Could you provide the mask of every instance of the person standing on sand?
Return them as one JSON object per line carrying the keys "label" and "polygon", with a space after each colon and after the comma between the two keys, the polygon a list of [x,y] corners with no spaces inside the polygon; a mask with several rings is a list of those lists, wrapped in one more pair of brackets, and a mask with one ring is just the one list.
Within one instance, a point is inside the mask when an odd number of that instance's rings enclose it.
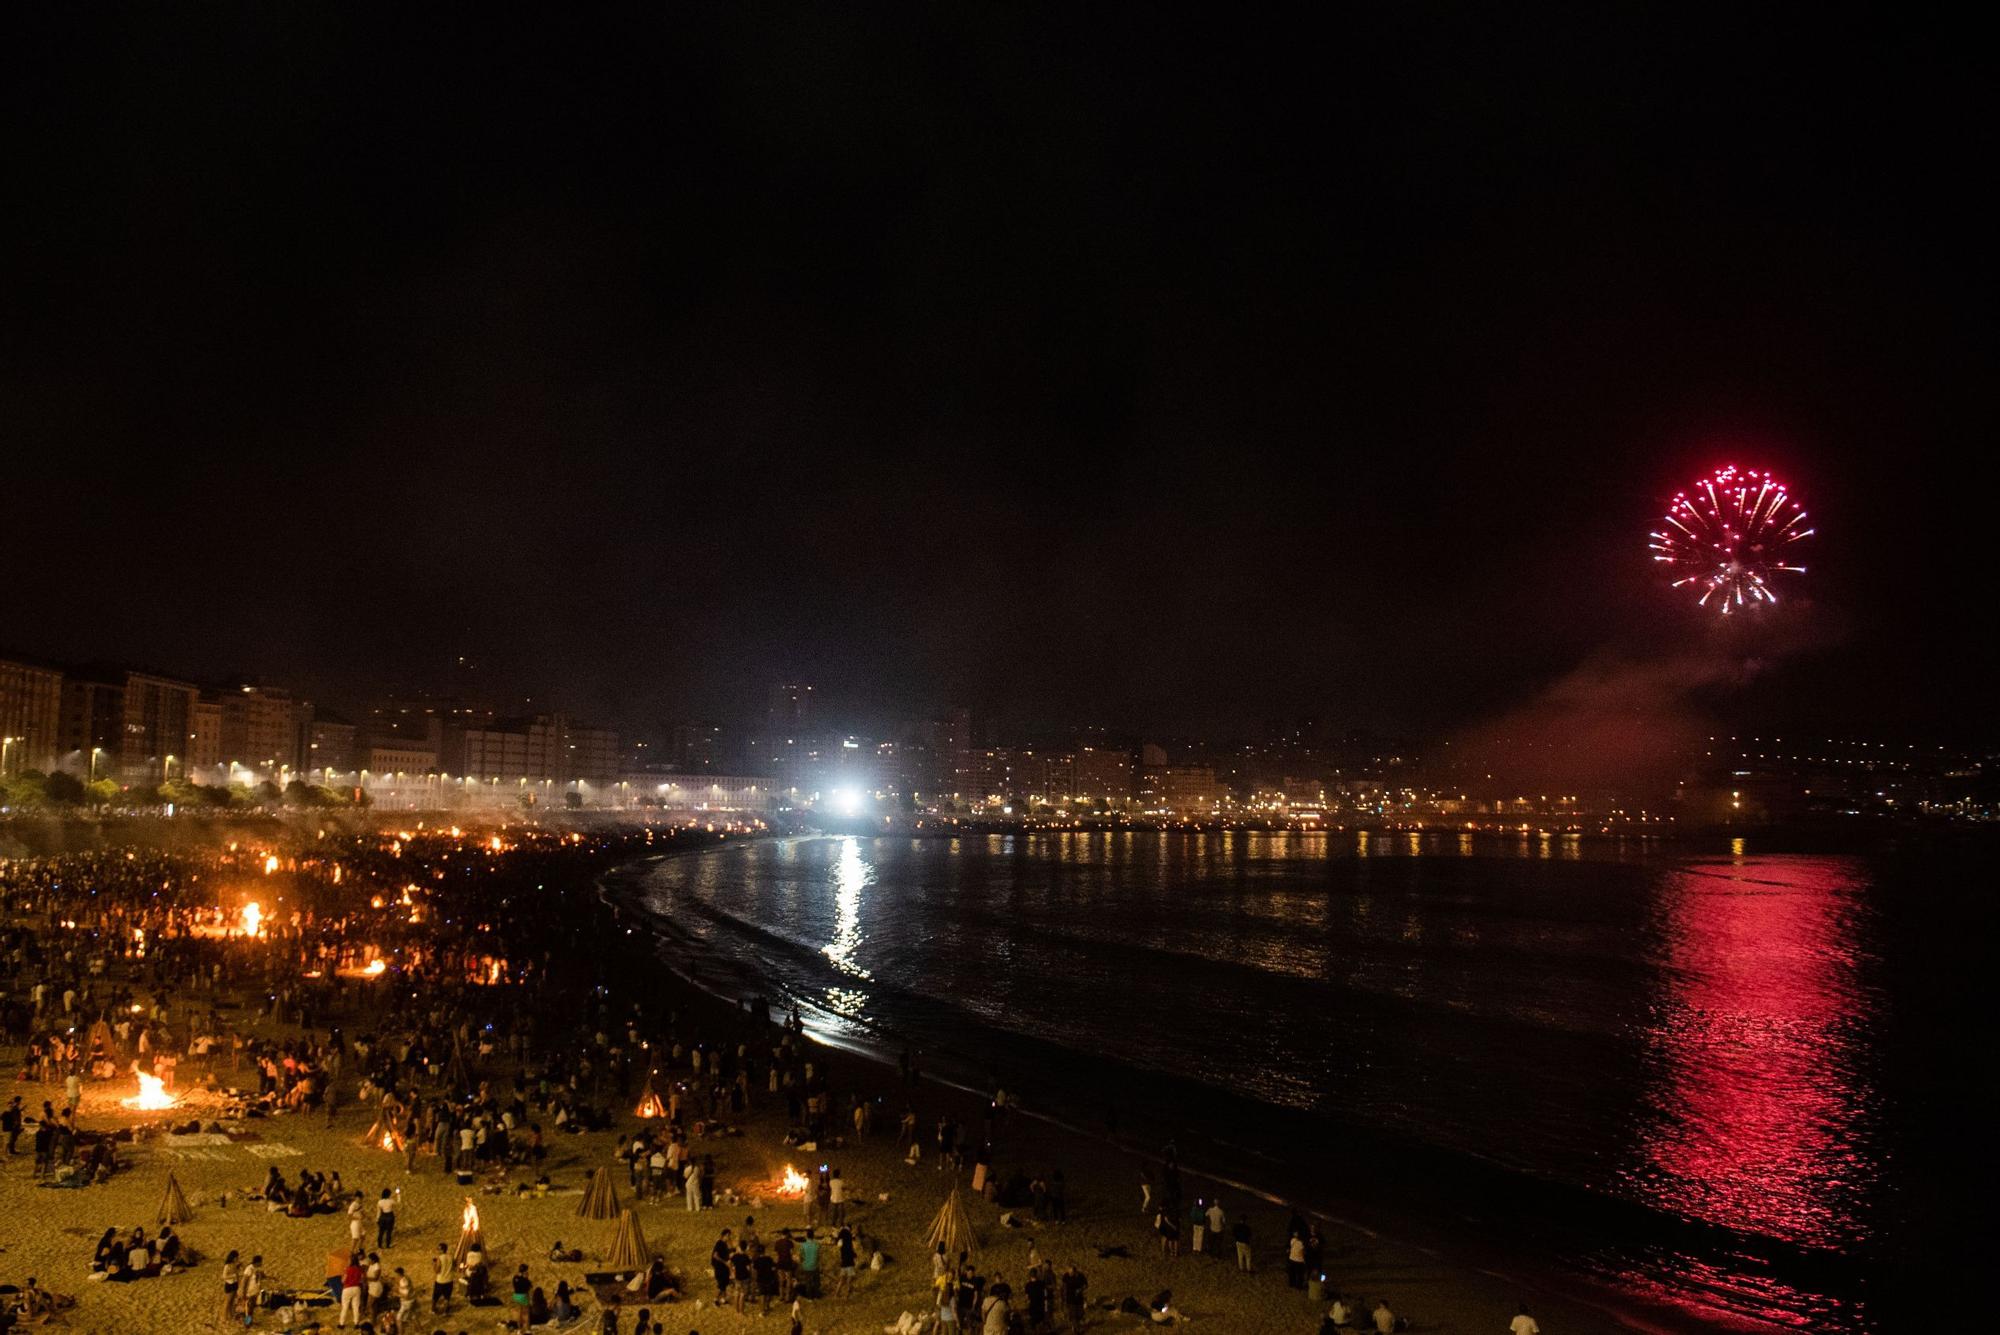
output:
{"label": "person standing on sand", "polygon": [[1162,1257],[1169,1260],[1178,1258],[1180,1251],[1180,1238],[1178,1221],[1164,1204],[1154,1221],[1156,1231],[1160,1240]]}
{"label": "person standing on sand", "polygon": [[446,1244],[438,1243],[433,1260],[433,1278],[431,1308],[432,1313],[448,1313],[450,1306],[451,1296],[455,1278],[452,1261]]}
{"label": "person standing on sand", "polygon": [[342,1275],[339,1314],[336,1325],[344,1328],[348,1323],[347,1318],[351,1312],[358,1327],[364,1319],[365,1274],[359,1253],[351,1255]]}
{"label": "person standing on sand", "polygon": [[981,1304],[981,1335],[1007,1335],[1011,1307],[1009,1297],[1000,1291],[1004,1286],[996,1285],[996,1290],[985,1295]]}
{"label": "person standing on sand", "polygon": [[254,1321],[262,1284],[262,1258],[259,1254],[253,1256],[248,1264],[241,1269],[237,1293],[243,1324],[248,1328]]}
{"label": "person standing on sand", "polygon": [[730,1258],[733,1250],[730,1229],[723,1229],[711,1250],[710,1265],[716,1288],[715,1306],[720,1307],[727,1302],[731,1273]]}
{"label": "person standing on sand", "polygon": [[239,1252],[232,1250],[226,1254],[221,1273],[221,1283],[223,1292],[222,1309],[222,1321],[226,1325],[235,1318],[237,1299],[241,1276],[241,1268],[238,1260]]}
{"label": "person standing on sand", "polygon": [[839,1266],[839,1276],[836,1282],[834,1296],[843,1298],[851,1296],[857,1268],[857,1255],[855,1239],[852,1230],[844,1225],[839,1229],[835,1239]]}
{"label": "person standing on sand", "polygon": [[1524,1303],[1519,1308],[1509,1327],[1510,1335],[1540,1335],[1540,1328]]}
{"label": "person standing on sand", "polygon": [[376,1206],[377,1222],[377,1248],[385,1250],[392,1246],[395,1226],[397,1202],[394,1194],[390,1188],[383,1187]]}
{"label": "person standing on sand", "polygon": [[1060,1292],[1063,1309],[1073,1335],[1079,1335],[1084,1330],[1086,1308],[1087,1276],[1072,1263],[1066,1266],[1061,1277]]}
{"label": "person standing on sand", "polygon": [[1379,1299],[1371,1314],[1371,1318],[1378,1335],[1393,1335],[1397,1320],[1385,1299]]}
{"label": "person standing on sand", "polygon": [[1240,1272],[1249,1274],[1253,1271],[1251,1242],[1252,1234],[1247,1219],[1239,1219],[1233,1229],[1237,1266]]}

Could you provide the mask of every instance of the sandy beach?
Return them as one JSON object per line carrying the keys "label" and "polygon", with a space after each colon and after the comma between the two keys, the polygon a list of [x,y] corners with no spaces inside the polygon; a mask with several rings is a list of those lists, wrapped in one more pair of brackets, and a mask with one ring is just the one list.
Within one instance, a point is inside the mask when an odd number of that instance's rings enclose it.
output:
{"label": "sandy beach", "polygon": [[[263,1255],[267,1288],[319,1289],[326,1253],[344,1244],[348,1225],[339,1215],[292,1219],[242,1198],[270,1168],[333,1170],[371,1202],[384,1186],[403,1191],[399,1226],[384,1268],[404,1267],[422,1289],[436,1245],[455,1241],[468,1194],[478,1207],[497,1289],[525,1261],[535,1282],[552,1291],[561,1278],[578,1288],[612,1243],[615,1225],[576,1217],[582,1186],[594,1168],[608,1164],[650,1243],[685,1278],[689,1300],[651,1309],[668,1329],[706,1332],[779,1328],[783,1320],[715,1308],[706,1266],[707,1252],[722,1227],[804,1227],[804,1206],[772,1194],[787,1165],[838,1164],[849,1186],[849,1219],[886,1258],[882,1270],[862,1269],[851,1298],[807,1302],[804,1325],[813,1332],[878,1332],[905,1311],[926,1311],[930,1272],[922,1237],[955,1178],[931,1157],[911,1168],[893,1141],[905,1098],[894,1073],[845,1054],[828,1054],[840,1089],[871,1088],[883,1098],[871,1137],[808,1154],[781,1144],[788,1123],[782,1099],[760,1094],[738,1136],[698,1141],[718,1165],[718,1208],[691,1214],[680,1197],[635,1203],[611,1132],[552,1136],[546,1167],[552,1190],[537,1196],[526,1169],[464,1189],[426,1154],[407,1172],[402,1156],[362,1143],[373,1111],[355,1100],[350,1078],[333,1121],[317,1113],[254,1119],[196,1139],[151,1137],[123,1150],[130,1167],[108,1184],[77,1190],[37,1188],[26,1151],[0,1165],[0,1275],[18,1285],[28,1276],[79,1301],[63,1320],[70,1330],[112,1332],[194,1330],[218,1326],[219,1262],[228,1250]],[[1036,1223],[1022,1210],[1009,1228],[996,1207],[967,1193],[985,1275],[1019,1280],[1035,1255],[1080,1266],[1090,1279],[1091,1329],[1141,1328],[1147,1319],[1110,1310],[1128,1296],[1143,1303],[1168,1288],[1185,1324],[1219,1332],[1314,1331],[1325,1307],[1286,1285],[1281,1247],[1285,1211],[1229,1187],[1219,1189],[1232,1218],[1247,1211],[1256,1237],[1256,1274],[1240,1274],[1227,1245],[1208,1255],[1165,1260],[1139,1206],[1139,1163],[1113,1147],[1031,1118],[1013,1116],[1000,1124],[995,1168],[1063,1169],[1069,1182],[1067,1223]],[[1547,1332],[1608,1332],[1622,1327],[1607,1313],[1519,1287],[1379,1236],[1326,1225],[1329,1284],[1372,1305],[1379,1296],[1421,1332],[1504,1332],[1524,1295]],[[196,1216],[177,1230],[204,1258],[187,1273],[121,1284],[87,1282],[92,1242],[107,1226],[156,1228],[156,1211],[170,1171],[186,1191]],[[159,1120],[119,1106],[129,1080],[88,1085],[80,1118],[85,1126],[115,1128]],[[906,1098],[920,1118],[920,1140],[944,1110],[975,1126],[985,1105],[967,1094],[926,1084]],[[412,1329],[500,1330],[512,1308],[468,1308],[461,1298],[446,1318],[419,1315]],[[61,1089],[10,1081],[32,1111]],[[583,1263],[556,1266],[545,1259],[557,1239],[584,1252]],[[301,1309],[296,1327],[333,1323],[333,1308]],[[597,1303],[587,1300],[579,1329],[597,1329]],[[1189,1173],[1188,1195],[1211,1195],[1216,1188]],[[368,1025],[368,1014],[340,1016],[353,1032]],[[629,1302],[620,1323],[628,1331],[639,1303]],[[688,997],[687,1005],[721,1007],[710,998]],[[262,1312],[259,1328],[277,1328],[278,1319]]]}

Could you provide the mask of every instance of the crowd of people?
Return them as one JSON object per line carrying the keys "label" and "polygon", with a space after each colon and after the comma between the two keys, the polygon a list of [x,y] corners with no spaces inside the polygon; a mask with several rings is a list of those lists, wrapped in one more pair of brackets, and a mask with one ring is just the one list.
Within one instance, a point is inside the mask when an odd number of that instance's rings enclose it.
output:
{"label": "crowd of people", "polygon": [[[523,1171],[543,1187],[553,1140],[631,1125],[617,1140],[627,1188],[639,1200],[675,1199],[695,1213],[738,1201],[723,1182],[752,1113],[784,1107],[782,1144],[831,1153],[804,1189],[799,1224],[759,1228],[755,1215],[719,1233],[708,1256],[715,1305],[743,1315],[786,1312],[797,1329],[806,1303],[850,1298],[861,1270],[884,1265],[884,1249],[850,1214],[850,1186],[832,1160],[843,1145],[871,1138],[884,1097],[860,1087],[839,1089],[795,1010],[776,1020],[760,999],[737,1009],[689,1005],[647,983],[658,966],[625,931],[631,910],[588,894],[528,893],[548,885],[589,886],[591,873],[653,847],[653,832],[598,836],[522,831],[489,842],[435,833],[325,835],[173,852],[91,853],[0,861],[0,1031],[24,1051],[22,1078],[63,1087],[63,1101],[13,1099],[0,1120],[10,1154],[31,1127],[37,1174],[93,1181],[118,1170],[115,1141],[85,1126],[83,1091],[148,1073],[172,1092],[207,1092],[206,1117],[334,1117],[353,1101],[368,1145],[395,1152],[407,1172],[449,1174],[496,1189]],[[635,1304],[639,1335],[652,1335],[655,1310],[688,1301],[688,1281],[657,1252],[636,1270],[584,1285],[520,1262],[497,1286],[479,1241],[395,1265],[399,1191],[385,1186],[373,1200],[329,1172],[272,1168],[241,1195],[287,1217],[346,1216],[348,1244],[327,1257],[322,1297],[333,1323],[400,1335],[465,1304],[499,1300],[524,1329],[595,1320],[607,1332]],[[1070,1186],[1060,1167],[1009,1158],[1005,1093],[964,1123],[941,1096],[926,1122],[913,1054],[904,1054],[896,1145],[914,1167],[931,1147],[935,1172],[965,1177],[995,1206],[1058,1227],[1071,1216]],[[926,1329],[995,1335],[1084,1329],[1093,1317],[1085,1272],[1032,1253],[1024,1272],[1005,1277],[940,1246],[932,1257],[930,1310],[905,1315]],[[1188,1200],[1171,1146],[1145,1173],[1141,1198],[1164,1259],[1229,1256],[1242,1271],[1255,1269],[1250,1224],[1210,1195]],[[168,1228],[105,1232],[91,1270],[111,1282],[175,1273],[195,1260]],[[223,1320],[253,1325],[278,1296],[260,1255],[222,1262]],[[1284,1237],[1285,1275],[1296,1290],[1324,1281],[1325,1243],[1312,1222],[1295,1213]],[[1322,1328],[1401,1328],[1385,1302],[1367,1310],[1331,1293]],[[1125,1303],[1155,1325],[1181,1319],[1170,1290]],[[547,1263],[574,1267],[583,1257],[557,1244]]]}

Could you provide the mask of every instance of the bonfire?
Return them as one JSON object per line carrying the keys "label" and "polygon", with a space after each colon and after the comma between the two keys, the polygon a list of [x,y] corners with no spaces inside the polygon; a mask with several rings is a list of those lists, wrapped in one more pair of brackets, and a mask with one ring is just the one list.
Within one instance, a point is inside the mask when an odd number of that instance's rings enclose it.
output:
{"label": "bonfire", "polygon": [[140,1089],[136,1096],[122,1098],[119,1103],[130,1109],[146,1111],[163,1110],[175,1107],[180,1100],[166,1091],[163,1080],[156,1076],[141,1072],[135,1072]]}
{"label": "bonfire", "polygon": [[635,1116],[645,1120],[667,1116],[668,1109],[665,1102],[654,1088],[650,1073],[635,1111]]}
{"label": "bonfire", "polygon": [[479,1214],[473,1200],[467,1196],[462,1213],[462,1228],[457,1244],[452,1253],[452,1262],[462,1266],[468,1253],[475,1248],[483,1249]]}

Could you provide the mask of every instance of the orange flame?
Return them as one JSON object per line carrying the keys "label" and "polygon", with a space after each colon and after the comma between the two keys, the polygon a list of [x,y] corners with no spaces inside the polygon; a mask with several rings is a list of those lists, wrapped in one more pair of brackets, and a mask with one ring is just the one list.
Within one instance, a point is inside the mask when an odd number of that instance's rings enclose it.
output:
{"label": "orange flame", "polygon": [[179,1100],[166,1092],[163,1081],[158,1077],[143,1073],[136,1073],[140,1088],[139,1095],[120,1099],[123,1106],[137,1110],[159,1110],[174,1107]]}
{"label": "orange flame", "polygon": [[804,1196],[810,1184],[809,1180],[789,1164],[784,1168],[780,1193],[789,1196]]}
{"label": "orange flame", "polygon": [[253,937],[261,935],[261,922],[263,914],[259,903],[252,901],[244,905],[241,911],[241,924],[245,935]]}

